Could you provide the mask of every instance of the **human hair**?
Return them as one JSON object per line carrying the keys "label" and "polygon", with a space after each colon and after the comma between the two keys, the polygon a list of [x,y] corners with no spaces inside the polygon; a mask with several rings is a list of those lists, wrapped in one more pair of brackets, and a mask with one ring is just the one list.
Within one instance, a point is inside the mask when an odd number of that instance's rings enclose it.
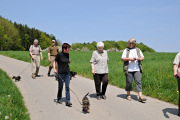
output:
{"label": "human hair", "polygon": [[67,51],[67,48],[71,48],[71,46],[67,43],[63,43],[62,46],[62,50],[63,52],[65,48]]}
{"label": "human hair", "polygon": [[136,44],[136,39],[134,38],[130,38],[128,41],[128,43],[132,43]]}
{"label": "human hair", "polygon": [[38,42],[38,39],[35,39],[34,42]]}
{"label": "human hair", "polygon": [[98,42],[97,44],[97,48],[100,47],[104,47],[104,43],[102,42]]}

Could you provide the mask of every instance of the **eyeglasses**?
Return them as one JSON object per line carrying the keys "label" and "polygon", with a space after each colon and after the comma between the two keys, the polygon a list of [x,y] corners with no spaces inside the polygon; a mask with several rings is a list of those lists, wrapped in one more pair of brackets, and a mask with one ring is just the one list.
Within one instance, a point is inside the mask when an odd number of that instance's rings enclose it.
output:
{"label": "eyeglasses", "polygon": [[129,43],[131,46],[131,44],[134,45],[136,43]]}

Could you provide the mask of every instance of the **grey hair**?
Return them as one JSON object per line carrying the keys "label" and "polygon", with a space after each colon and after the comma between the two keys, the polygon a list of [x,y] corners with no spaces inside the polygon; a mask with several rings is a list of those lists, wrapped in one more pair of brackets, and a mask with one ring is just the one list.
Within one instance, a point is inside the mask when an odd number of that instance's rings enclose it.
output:
{"label": "grey hair", "polygon": [[134,38],[130,38],[128,41],[128,43],[132,43],[136,44],[136,39]]}
{"label": "grey hair", "polygon": [[36,40],[35,38],[34,42],[38,42],[37,38]]}
{"label": "grey hair", "polygon": [[98,42],[97,44],[97,48],[100,47],[104,47],[104,43],[102,42]]}

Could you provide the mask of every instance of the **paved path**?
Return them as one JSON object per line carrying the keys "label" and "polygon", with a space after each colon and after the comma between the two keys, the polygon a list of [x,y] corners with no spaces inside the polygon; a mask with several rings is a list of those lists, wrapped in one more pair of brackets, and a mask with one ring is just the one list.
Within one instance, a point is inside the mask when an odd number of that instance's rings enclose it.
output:
{"label": "paved path", "polygon": [[[53,101],[56,97],[57,89],[57,81],[55,81],[54,77],[47,77],[46,72],[47,74],[47,67],[40,67],[40,75],[43,75],[36,79],[32,79],[30,75],[31,75],[31,71],[30,67],[21,75],[22,79],[20,82],[15,83],[19,88],[24,98],[25,102],[30,114],[31,120],[167,120],[165,119],[172,120],[179,120],[180,118],[176,115],[178,110],[177,106],[167,103],[148,97],[148,101],[145,103],[141,103],[137,101],[137,93],[133,92],[132,95],[133,101],[128,101],[124,98],[126,97],[124,89],[122,89],[109,85],[107,91],[107,100],[102,100],[98,101],[95,97],[95,91],[94,84],[93,80],[78,76],[72,80],[70,85],[71,89],[75,91],[77,95],[80,99],[88,92],[90,93],[89,97],[91,104],[91,114],[83,114],[81,109],[81,105],[79,104],[77,99],[75,95],[71,92],[71,96],[73,107],[66,107],[64,102],[63,105],[57,104]],[[7,72],[10,76],[14,75],[18,75],[29,63],[2,56],[0,54],[0,68]],[[63,91],[63,97],[65,92]]]}

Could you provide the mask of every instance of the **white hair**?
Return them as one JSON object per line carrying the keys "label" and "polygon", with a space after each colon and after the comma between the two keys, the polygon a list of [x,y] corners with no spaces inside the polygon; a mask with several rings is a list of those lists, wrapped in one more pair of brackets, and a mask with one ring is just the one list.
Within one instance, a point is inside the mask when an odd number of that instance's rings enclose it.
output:
{"label": "white hair", "polygon": [[98,42],[97,44],[97,48],[100,47],[104,47],[104,43],[102,42]]}
{"label": "white hair", "polygon": [[35,38],[34,42],[38,42],[37,38],[36,40]]}

